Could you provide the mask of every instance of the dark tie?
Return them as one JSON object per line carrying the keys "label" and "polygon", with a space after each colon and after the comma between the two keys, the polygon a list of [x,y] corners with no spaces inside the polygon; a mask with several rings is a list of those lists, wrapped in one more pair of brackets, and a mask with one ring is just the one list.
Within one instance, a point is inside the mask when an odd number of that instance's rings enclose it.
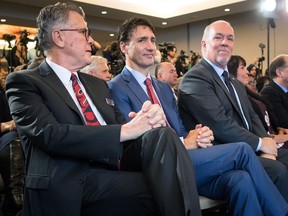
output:
{"label": "dark tie", "polygon": [[226,71],[225,70],[222,74],[223,78],[224,76],[224,81],[226,85],[227,86],[231,96],[233,99],[235,103],[238,107],[239,109],[239,106],[236,96],[235,92],[231,83],[230,77],[228,76],[228,72]]}
{"label": "dark tie", "polygon": [[157,104],[161,105],[160,104],[153,90],[152,83],[150,78],[146,78],[145,83],[145,84],[147,88],[147,92],[150,99],[153,104]]}
{"label": "dark tie", "polygon": [[87,100],[85,95],[82,90],[77,80],[77,76],[76,75],[72,73],[71,78],[72,82],[72,86],[79,104],[81,108],[83,114],[86,121],[86,125],[93,126],[99,126],[100,124],[92,110]]}

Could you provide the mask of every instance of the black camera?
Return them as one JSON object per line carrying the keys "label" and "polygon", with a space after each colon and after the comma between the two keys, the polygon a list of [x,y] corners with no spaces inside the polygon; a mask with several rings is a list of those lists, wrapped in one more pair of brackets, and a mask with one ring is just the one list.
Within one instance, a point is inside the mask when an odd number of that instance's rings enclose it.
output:
{"label": "black camera", "polygon": [[16,36],[14,35],[7,34],[3,34],[3,39],[7,41],[8,42],[12,41],[12,40],[16,39]]}
{"label": "black camera", "polygon": [[29,43],[27,42],[32,42],[36,40],[32,39],[31,39],[28,37],[29,33],[29,31],[28,33],[26,29],[22,31],[21,30],[20,38],[19,43],[20,41],[20,44],[24,45],[26,48],[26,45]]}
{"label": "black camera", "polygon": [[159,48],[159,50],[161,53],[161,62],[164,62],[168,61],[168,57],[167,59],[168,53],[168,48],[171,47],[175,47],[175,44],[171,42],[163,42],[158,44]]}
{"label": "black camera", "polygon": [[265,59],[265,57],[263,56],[258,58],[258,62],[263,62]]}

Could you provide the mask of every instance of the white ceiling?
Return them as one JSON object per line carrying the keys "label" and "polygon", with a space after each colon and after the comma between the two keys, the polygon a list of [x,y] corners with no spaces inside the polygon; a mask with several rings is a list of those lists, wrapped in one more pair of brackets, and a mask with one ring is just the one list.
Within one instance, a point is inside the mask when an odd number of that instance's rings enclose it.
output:
{"label": "white ceiling", "polygon": [[[109,38],[110,33],[116,34],[119,25],[126,19],[133,16],[140,16],[149,19],[156,28],[167,28],[188,23],[220,17],[227,16],[234,14],[257,9],[259,7],[261,0],[77,0],[77,4],[83,8],[86,14],[88,24],[92,31],[92,33],[96,35],[96,39],[99,43],[104,44],[117,38]],[[28,27],[36,27],[36,18],[41,8],[49,4],[54,4],[62,0],[0,0],[0,19],[5,18],[8,22],[5,24],[18,25]],[[230,8],[230,12],[225,12],[224,8]],[[107,11],[106,16],[101,13],[103,10]],[[166,26],[161,25],[163,21],[167,22]]]}

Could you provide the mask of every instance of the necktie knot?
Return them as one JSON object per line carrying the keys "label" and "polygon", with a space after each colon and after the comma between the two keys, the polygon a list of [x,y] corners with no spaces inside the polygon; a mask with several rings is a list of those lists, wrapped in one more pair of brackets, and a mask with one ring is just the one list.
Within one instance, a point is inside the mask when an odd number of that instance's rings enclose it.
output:
{"label": "necktie knot", "polygon": [[69,78],[73,81],[76,81],[77,80],[77,76],[73,73],[71,73],[71,78]]}
{"label": "necktie knot", "polygon": [[145,82],[146,86],[150,86],[149,87],[152,85],[151,80],[150,78],[146,78]]}
{"label": "necktie knot", "polygon": [[228,73],[225,69],[222,74],[222,76],[226,79],[230,79],[228,75]]}

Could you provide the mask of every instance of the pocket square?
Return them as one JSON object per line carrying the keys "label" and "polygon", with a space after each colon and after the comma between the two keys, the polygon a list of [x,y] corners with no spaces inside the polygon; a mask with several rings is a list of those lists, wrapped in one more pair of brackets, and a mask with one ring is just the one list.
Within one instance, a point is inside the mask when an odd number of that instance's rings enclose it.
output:
{"label": "pocket square", "polygon": [[108,98],[105,98],[107,104],[112,105],[110,106],[114,106],[115,105],[113,100]]}

